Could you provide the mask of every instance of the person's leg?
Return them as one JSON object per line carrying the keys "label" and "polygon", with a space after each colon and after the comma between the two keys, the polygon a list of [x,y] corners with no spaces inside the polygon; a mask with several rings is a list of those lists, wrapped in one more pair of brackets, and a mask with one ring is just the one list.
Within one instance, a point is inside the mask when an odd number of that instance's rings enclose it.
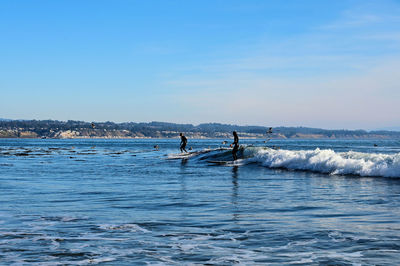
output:
{"label": "person's leg", "polygon": [[232,152],[233,154],[233,159],[236,160],[237,160],[238,145],[235,145]]}

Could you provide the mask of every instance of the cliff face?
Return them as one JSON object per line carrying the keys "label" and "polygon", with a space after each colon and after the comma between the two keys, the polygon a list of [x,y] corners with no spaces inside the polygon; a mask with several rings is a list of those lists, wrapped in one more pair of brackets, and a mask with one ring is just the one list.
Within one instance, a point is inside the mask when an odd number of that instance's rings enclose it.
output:
{"label": "cliff face", "polygon": [[17,130],[0,130],[0,138],[37,138],[39,137],[37,133],[31,131]]}
{"label": "cliff face", "polygon": [[[15,130],[0,130],[0,138],[49,138],[64,139],[87,138],[102,138],[106,139],[129,138],[174,138],[178,137],[180,132],[170,132],[157,131],[150,135],[147,135],[141,132],[131,132],[127,130],[102,130],[84,130],[80,131],[74,130],[61,130],[53,132],[48,132],[50,134],[40,135],[33,131]],[[286,136],[280,133],[267,135],[243,132],[238,132],[239,136],[242,138],[275,139],[334,139],[339,138],[333,135],[330,136],[321,134],[311,134],[297,133],[290,136]],[[232,137],[232,132],[213,132],[212,134],[205,132],[182,132],[189,138],[195,139],[214,138],[228,139]],[[379,139],[388,139],[392,137],[374,134],[370,135],[366,134],[367,135],[348,135],[345,137],[338,137],[340,138],[366,139],[370,138]]]}
{"label": "cliff face", "polygon": [[142,134],[133,134],[130,132],[126,130],[113,130],[97,129],[94,129],[90,130],[83,130],[79,131],[75,130],[62,130],[58,131],[48,137],[55,138],[62,138],[60,139],[69,138],[129,138],[146,137]]}
{"label": "cliff face", "polygon": [[236,130],[241,138],[282,139],[288,138],[293,139],[363,139],[367,138],[382,139],[391,139],[395,138],[400,139],[400,132],[384,131],[379,131],[369,132],[362,130],[330,130],[299,127],[280,127],[274,128],[255,126],[243,126],[216,124],[203,124],[196,126],[189,124],[178,124],[157,122],[145,123],[121,123],[119,124],[110,122],[98,123],[97,124],[78,121],[69,121],[65,122],[57,121],[0,121],[0,138],[109,138],[178,138],[180,131],[190,138],[215,138],[228,139],[232,137],[232,131]]}

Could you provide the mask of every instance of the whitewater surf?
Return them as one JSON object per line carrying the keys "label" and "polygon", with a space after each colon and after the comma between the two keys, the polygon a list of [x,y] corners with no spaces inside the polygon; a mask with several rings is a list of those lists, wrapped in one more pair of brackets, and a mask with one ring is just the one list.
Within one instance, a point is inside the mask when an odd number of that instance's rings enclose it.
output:
{"label": "whitewater surf", "polygon": [[295,150],[275,149],[267,147],[242,146],[239,153],[240,163],[233,163],[230,149],[207,149],[192,153],[175,156],[170,155],[169,158],[180,159],[185,158],[189,159],[202,160],[216,164],[228,166],[237,165],[255,164],[270,168],[277,168],[291,170],[298,170],[322,173],[333,175],[351,175],[366,176],[389,177],[400,177],[400,153],[389,154],[377,153],[366,153],[353,151],[341,152],[337,152],[331,149],[322,149],[318,148],[311,150]]}

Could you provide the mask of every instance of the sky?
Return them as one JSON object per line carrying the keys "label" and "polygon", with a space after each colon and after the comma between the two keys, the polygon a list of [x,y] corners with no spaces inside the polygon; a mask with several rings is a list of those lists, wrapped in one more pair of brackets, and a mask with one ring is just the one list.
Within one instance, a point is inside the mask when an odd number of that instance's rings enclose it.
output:
{"label": "sky", "polygon": [[143,122],[158,121],[195,124],[213,122],[243,125],[282,126],[305,126],[332,129],[375,129],[400,127],[400,0],[322,0],[260,1],[212,0],[192,1],[78,0],[33,0],[27,1],[2,0],[0,4],[0,118],[17,119],[38,119],[128,122]]}

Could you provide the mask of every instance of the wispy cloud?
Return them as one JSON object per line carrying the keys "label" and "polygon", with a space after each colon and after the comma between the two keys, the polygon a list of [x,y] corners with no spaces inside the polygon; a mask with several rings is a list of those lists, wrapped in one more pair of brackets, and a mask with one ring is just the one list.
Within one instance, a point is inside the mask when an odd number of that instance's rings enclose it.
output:
{"label": "wispy cloud", "polygon": [[400,124],[400,120],[396,114],[400,113],[400,106],[394,102],[400,98],[400,47],[396,46],[400,36],[400,27],[391,25],[395,21],[400,21],[400,16],[383,16],[380,11],[376,12],[372,9],[361,10],[357,9],[345,11],[341,17],[329,24],[323,25],[310,32],[295,36],[289,36],[276,45],[261,40],[256,49],[252,49],[245,55],[212,61],[193,66],[189,66],[177,76],[167,81],[166,86],[172,90],[177,90],[182,92],[178,97],[174,96],[174,102],[206,120],[243,124],[304,125],[337,128],[375,128],[396,124]]}
{"label": "wispy cloud", "polygon": [[333,22],[329,24],[320,26],[320,29],[326,30],[339,29],[344,29],[361,27],[366,26],[384,21],[384,18],[380,16],[371,14],[353,14],[349,12],[348,13],[345,17]]}
{"label": "wispy cloud", "polygon": [[[392,41],[397,43],[400,42],[400,31],[394,31],[392,32],[381,33],[377,33],[361,36],[360,37],[361,39],[368,40],[373,40],[388,41]],[[400,21],[399,22],[400,24]]]}
{"label": "wispy cloud", "polygon": [[[400,83],[397,78],[400,74],[400,57],[391,62],[385,61],[380,65],[369,71],[358,75],[344,75],[327,77],[279,79],[239,76],[214,80],[200,81],[192,80],[194,86],[200,84],[201,88],[174,98],[177,104],[184,106],[210,119],[232,123],[247,123],[283,125],[303,125],[331,127],[366,128],[374,128],[378,125],[383,126],[399,120],[396,114],[400,112],[400,108],[396,102],[400,97]],[[185,87],[190,87],[190,83],[185,83]]]}
{"label": "wispy cloud", "polygon": [[382,1],[363,1],[349,9],[343,11],[337,19],[331,22],[324,25],[319,26],[320,29],[325,30],[357,30],[368,27],[385,26],[395,23],[400,23],[400,6],[396,2],[384,0]]}

